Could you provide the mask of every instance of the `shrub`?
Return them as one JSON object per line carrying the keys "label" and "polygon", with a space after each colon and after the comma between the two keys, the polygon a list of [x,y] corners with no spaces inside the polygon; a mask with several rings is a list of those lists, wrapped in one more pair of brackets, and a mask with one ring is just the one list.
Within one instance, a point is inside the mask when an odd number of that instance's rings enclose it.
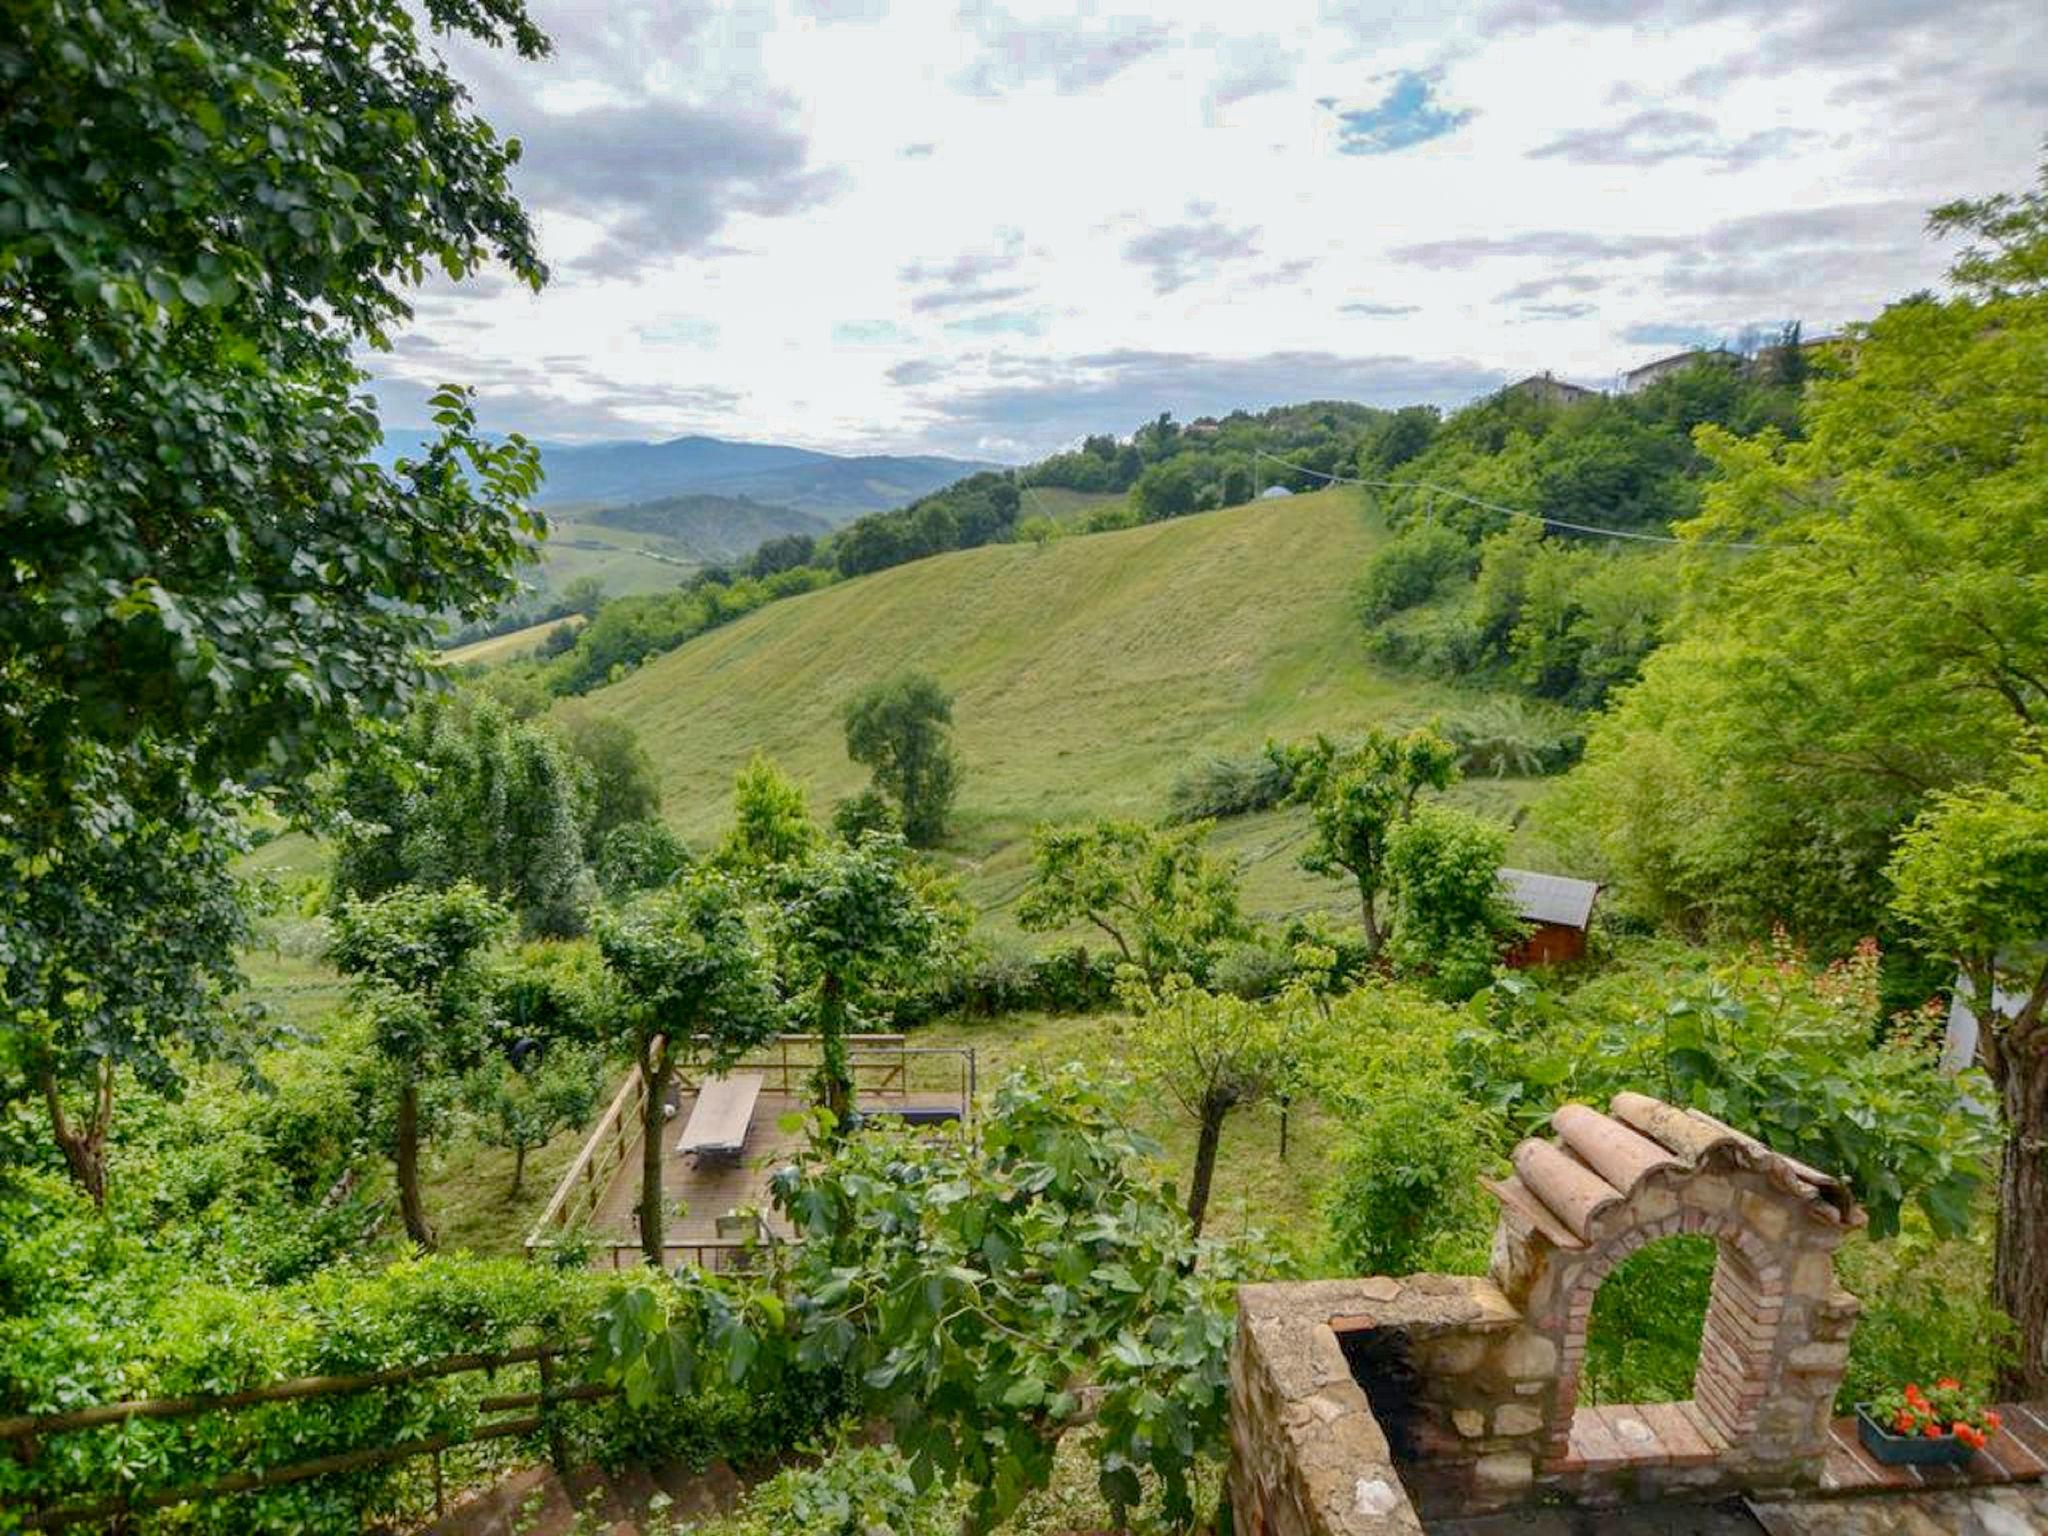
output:
{"label": "shrub", "polygon": [[838,802],[831,813],[831,825],[836,835],[848,842],[856,842],[868,832],[895,834],[902,831],[901,818],[894,804],[878,789],[871,785],[856,794]]}
{"label": "shrub", "polygon": [[1167,820],[1172,823],[1183,823],[1262,811],[1283,803],[1293,787],[1293,777],[1284,758],[1263,750],[1233,755],[1215,753],[1190,765],[1179,772],[1169,792]]}
{"label": "shrub", "polygon": [[1926,1220],[1910,1210],[1897,1235],[1886,1242],[1855,1235],[1843,1245],[1836,1260],[1837,1278],[1862,1304],[1836,1409],[1845,1413],[1889,1388],[1953,1376],[1977,1391],[1989,1390],[2016,1355],[2017,1329],[1991,1298],[1991,1221],[1977,1222],[1970,1233],[1950,1240],[1937,1239]]}
{"label": "shrub", "polygon": [[1477,566],[1478,552],[1461,534],[1440,523],[1424,522],[1405,529],[1373,556],[1357,586],[1356,603],[1361,618],[1369,625],[1430,600],[1452,577],[1468,577]]}
{"label": "shrub", "polygon": [[1441,726],[1444,733],[1460,750],[1460,768],[1469,776],[1528,778],[1561,772],[1577,761],[1585,745],[1585,730],[1576,717],[1555,705],[1503,696],[1452,717]]}
{"label": "shrub", "polygon": [[755,1487],[731,1516],[674,1530],[676,1536],[822,1536],[865,1536],[871,1532],[887,1532],[894,1536],[955,1536],[961,1525],[961,1501],[941,1482],[920,1490],[898,1452],[888,1446],[838,1448],[815,1465],[790,1469]]}
{"label": "shrub", "polygon": [[664,824],[652,819],[616,826],[600,841],[593,873],[606,898],[616,901],[670,884],[693,862],[688,846]]}
{"label": "shrub", "polygon": [[1490,1159],[1494,1128],[1445,1072],[1406,1077],[1387,1073],[1366,1109],[1349,1117],[1337,1172],[1323,1200],[1333,1262],[1342,1273],[1402,1275],[1425,1270],[1475,1274],[1485,1267],[1493,1222],[1477,1182]]}

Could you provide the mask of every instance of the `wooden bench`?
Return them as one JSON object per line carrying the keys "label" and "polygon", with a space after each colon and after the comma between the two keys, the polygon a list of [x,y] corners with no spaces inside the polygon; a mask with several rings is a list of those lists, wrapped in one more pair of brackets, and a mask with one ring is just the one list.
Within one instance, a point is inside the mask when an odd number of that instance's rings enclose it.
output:
{"label": "wooden bench", "polygon": [[676,1150],[684,1156],[736,1158],[741,1155],[764,1079],[761,1074],[709,1077],[702,1083]]}

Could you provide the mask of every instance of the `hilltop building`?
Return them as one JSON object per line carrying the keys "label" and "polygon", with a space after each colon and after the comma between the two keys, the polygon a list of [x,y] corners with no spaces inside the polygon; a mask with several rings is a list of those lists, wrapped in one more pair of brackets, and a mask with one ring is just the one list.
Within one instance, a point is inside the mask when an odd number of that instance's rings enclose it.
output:
{"label": "hilltop building", "polygon": [[1620,394],[1633,394],[1699,363],[1733,367],[1743,366],[1741,357],[1725,348],[1717,347],[1711,349],[1693,348],[1658,359],[1621,374]]}
{"label": "hilltop building", "polygon": [[1539,375],[1532,375],[1506,387],[1504,394],[1533,398],[1552,405],[1569,405],[1596,397],[1601,392],[1556,378],[1549,370]]}

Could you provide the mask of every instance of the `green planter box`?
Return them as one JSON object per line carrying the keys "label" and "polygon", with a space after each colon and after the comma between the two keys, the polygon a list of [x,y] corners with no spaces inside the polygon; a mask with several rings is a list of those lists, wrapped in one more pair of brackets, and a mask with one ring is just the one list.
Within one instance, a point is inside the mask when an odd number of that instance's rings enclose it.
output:
{"label": "green planter box", "polygon": [[1946,1434],[1933,1438],[1917,1435],[1897,1435],[1881,1427],[1873,1417],[1867,1404],[1857,1404],[1856,1415],[1861,1443],[1874,1459],[1883,1465],[1965,1466],[1975,1454],[1974,1449],[1952,1435]]}

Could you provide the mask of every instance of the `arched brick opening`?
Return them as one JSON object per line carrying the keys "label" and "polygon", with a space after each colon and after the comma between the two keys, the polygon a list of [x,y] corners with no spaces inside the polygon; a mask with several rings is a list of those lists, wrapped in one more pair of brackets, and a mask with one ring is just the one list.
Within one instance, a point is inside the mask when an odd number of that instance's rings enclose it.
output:
{"label": "arched brick opening", "polygon": [[[1553,1118],[1556,1140],[1526,1140],[1514,1152],[1515,1175],[1492,1186],[1503,1207],[1495,1243],[1493,1279],[1522,1314],[1532,1344],[1557,1360],[1537,1442],[1538,1473],[1567,1486],[1641,1465],[1678,1470],[1663,1480],[1702,1487],[1799,1480],[1824,1451],[1829,1407],[1844,1366],[1855,1302],[1833,1286],[1832,1251],[1863,1216],[1840,1182],[1777,1154],[1716,1120],[1639,1095],[1620,1094],[1606,1115],[1583,1105],[1566,1105]],[[1692,1399],[1683,1403],[1577,1409],[1593,1297],[1617,1265],[1649,1243],[1687,1233],[1711,1237],[1717,1248]]]}
{"label": "arched brick opening", "polygon": [[1715,1241],[1716,1262],[1701,1325],[1699,1355],[1691,1397],[1682,1405],[1696,1412],[1700,1425],[1731,1445],[1753,1430],[1775,1346],[1782,1306],[1784,1270],[1755,1235],[1735,1221],[1687,1212],[1622,1232],[1580,1271],[1567,1300],[1569,1330],[1561,1347],[1548,1450],[1552,1461],[1568,1456],[1592,1309],[1600,1287],[1623,1262],[1651,1244],[1686,1235],[1707,1236]]}

